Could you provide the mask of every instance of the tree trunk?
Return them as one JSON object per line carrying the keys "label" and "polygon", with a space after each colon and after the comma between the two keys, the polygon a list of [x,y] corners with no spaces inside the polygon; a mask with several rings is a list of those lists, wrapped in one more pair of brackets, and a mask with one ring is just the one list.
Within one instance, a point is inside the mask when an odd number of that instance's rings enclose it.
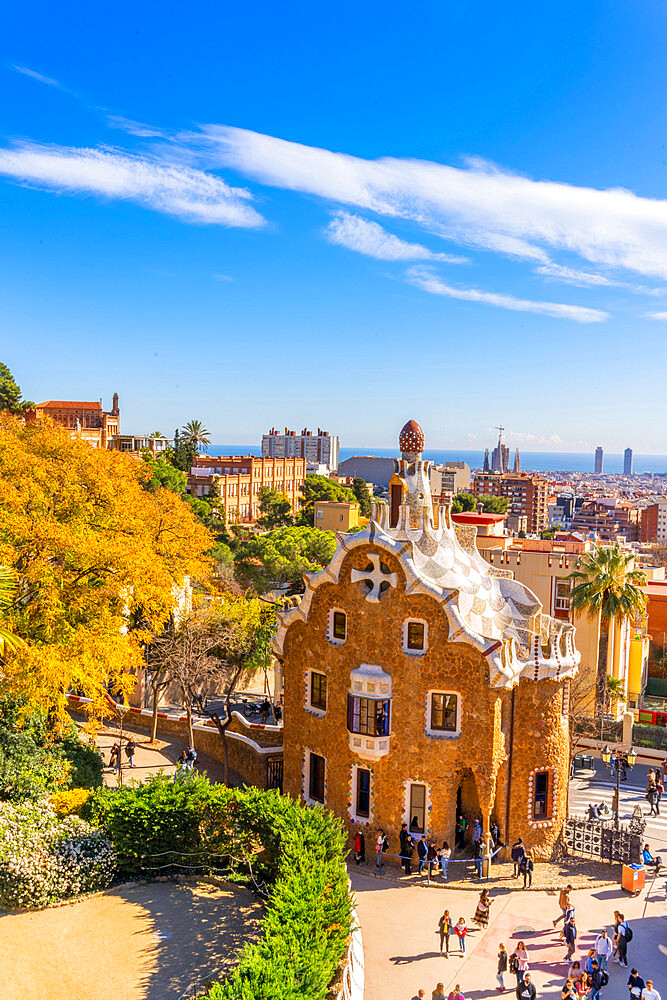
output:
{"label": "tree trunk", "polygon": [[194,737],[192,715],[192,703],[189,697],[186,700],[186,712],[189,743],[191,747],[195,747],[194,741]]}
{"label": "tree trunk", "polygon": [[153,702],[152,711],[151,734],[150,743],[156,743],[158,720],[158,691],[154,685],[153,687]]}
{"label": "tree trunk", "polygon": [[598,659],[596,677],[596,691],[595,695],[596,709],[596,714],[601,714],[605,711],[606,691],[607,667],[607,661],[609,645],[609,634],[611,623],[609,619],[601,616],[600,623],[600,634],[598,650]]}

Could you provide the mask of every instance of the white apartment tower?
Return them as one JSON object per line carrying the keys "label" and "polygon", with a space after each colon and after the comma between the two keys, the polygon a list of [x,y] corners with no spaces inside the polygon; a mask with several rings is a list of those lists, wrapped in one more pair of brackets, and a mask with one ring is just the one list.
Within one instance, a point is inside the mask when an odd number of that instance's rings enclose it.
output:
{"label": "white apartment tower", "polygon": [[319,428],[316,435],[305,427],[299,435],[286,427],[282,435],[276,428],[272,428],[269,433],[262,436],[262,458],[305,458],[308,467],[326,466],[330,471],[334,471],[338,468],[339,452],[339,437]]}

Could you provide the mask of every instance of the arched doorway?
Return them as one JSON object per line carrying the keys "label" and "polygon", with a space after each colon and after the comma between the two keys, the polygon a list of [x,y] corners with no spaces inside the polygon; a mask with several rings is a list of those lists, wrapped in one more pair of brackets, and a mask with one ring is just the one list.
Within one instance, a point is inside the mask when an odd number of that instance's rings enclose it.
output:
{"label": "arched doorway", "polygon": [[[462,774],[457,790],[456,814],[457,842],[459,848],[471,843],[473,823],[476,818],[481,818],[481,811],[476,781],[472,770],[466,769]],[[461,833],[459,821],[462,816],[465,821],[465,830]]]}

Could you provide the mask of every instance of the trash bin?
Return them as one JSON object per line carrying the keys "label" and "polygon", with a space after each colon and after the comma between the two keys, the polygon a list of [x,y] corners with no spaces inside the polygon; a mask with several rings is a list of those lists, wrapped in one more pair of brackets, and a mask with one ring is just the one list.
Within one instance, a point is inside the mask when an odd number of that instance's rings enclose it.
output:
{"label": "trash bin", "polygon": [[621,882],[622,888],[630,892],[637,893],[641,891],[645,885],[645,869],[643,865],[624,865],[622,867],[622,878]]}

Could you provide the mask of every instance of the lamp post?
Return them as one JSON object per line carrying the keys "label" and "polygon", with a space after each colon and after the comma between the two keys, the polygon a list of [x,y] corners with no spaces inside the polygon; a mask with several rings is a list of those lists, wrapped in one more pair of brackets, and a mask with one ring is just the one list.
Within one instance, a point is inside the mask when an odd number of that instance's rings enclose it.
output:
{"label": "lamp post", "polygon": [[[630,769],[635,764],[637,757],[636,751],[632,747],[625,755],[623,750],[617,750],[614,754],[614,764],[616,776],[615,808],[614,813],[615,829],[619,830],[620,794],[620,778],[623,767],[623,754],[625,757],[625,761]],[[612,752],[606,744],[601,752],[603,761],[606,765],[610,765]]]}

